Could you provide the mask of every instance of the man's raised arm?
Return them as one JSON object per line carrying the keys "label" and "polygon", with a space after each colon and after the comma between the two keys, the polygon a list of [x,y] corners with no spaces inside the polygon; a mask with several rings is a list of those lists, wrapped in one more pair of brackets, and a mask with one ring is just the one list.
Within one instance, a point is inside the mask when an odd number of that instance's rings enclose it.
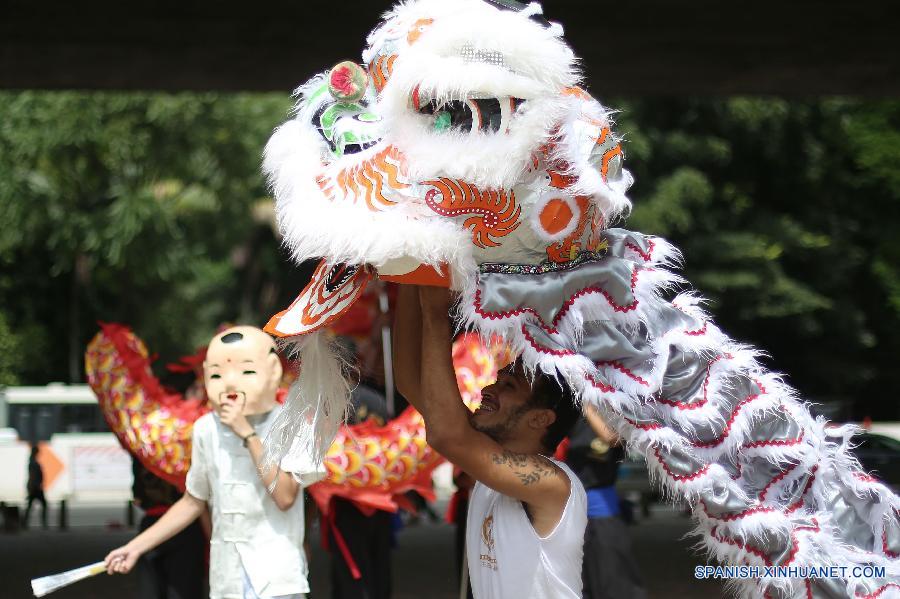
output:
{"label": "man's raised arm", "polygon": [[565,474],[548,459],[536,454],[525,454],[509,451],[487,435],[474,429],[469,421],[469,411],[463,402],[457,386],[451,351],[452,333],[449,317],[450,302],[448,291],[444,289],[423,287],[419,291],[422,311],[421,382],[421,412],[425,420],[427,441],[438,452],[481,482],[501,493],[521,500],[536,508],[547,508],[544,519],[536,513],[535,529],[542,533],[539,520],[545,520],[551,530],[556,522],[569,494],[569,481]]}
{"label": "man's raised arm", "polygon": [[421,412],[421,390],[420,385],[422,332],[421,327],[421,313],[418,286],[400,285],[398,289],[397,302],[395,307],[393,333],[393,362],[394,378],[397,390],[405,397],[408,402]]}

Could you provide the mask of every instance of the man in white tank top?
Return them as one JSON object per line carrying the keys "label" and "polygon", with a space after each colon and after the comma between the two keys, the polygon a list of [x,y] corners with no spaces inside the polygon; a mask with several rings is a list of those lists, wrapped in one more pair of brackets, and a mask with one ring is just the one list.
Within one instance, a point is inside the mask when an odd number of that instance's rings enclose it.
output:
{"label": "man in white tank top", "polygon": [[481,407],[473,414],[464,406],[458,390],[451,356],[452,326],[449,318],[450,296],[445,288],[400,286],[394,332],[395,379],[399,391],[421,412],[425,420],[428,443],[438,452],[478,480],[470,499],[467,526],[466,552],[474,599],[581,599],[582,546],[588,514],[585,491],[572,470],[549,457],[579,416],[566,383],[537,372],[532,380],[524,373],[519,360],[499,372],[497,381],[483,389]]}

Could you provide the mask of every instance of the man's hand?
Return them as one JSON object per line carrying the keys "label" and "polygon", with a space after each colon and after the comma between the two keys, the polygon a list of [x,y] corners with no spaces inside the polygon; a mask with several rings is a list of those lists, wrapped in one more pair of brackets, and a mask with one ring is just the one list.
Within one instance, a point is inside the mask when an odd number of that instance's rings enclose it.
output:
{"label": "man's hand", "polygon": [[112,551],[106,556],[104,561],[107,569],[107,573],[111,575],[117,573],[122,574],[126,574],[132,570],[140,557],[142,552],[135,548],[130,543]]}
{"label": "man's hand", "polygon": [[219,416],[221,422],[230,428],[241,440],[255,431],[243,414],[243,404],[236,399],[225,398],[220,405]]}
{"label": "man's hand", "polygon": [[419,299],[422,316],[421,351],[421,397],[419,409],[425,421],[427,441],[432,448],[480,482],[503,494],[527,503],[533,528],[540,535],[550,534],[559,521],[571,492],[570,480],[563,471],[548,459],[540,455],[510,451],[486,434],[475,429],[470,422],[470,413],[463,403],[457,384],[451,355],[452,325],[449,318],[453,297],[447,289],[434,287],[419,287]]}
{"label": "man's hand", "polygon": [[403,395],[409,403],[421,412],[422,410],[420,387],[421,355],[421,325],[422,319],[419,292],[415,285],[399,285],[394,312],[393,340],[392,344],[394,379],[397,391]]}

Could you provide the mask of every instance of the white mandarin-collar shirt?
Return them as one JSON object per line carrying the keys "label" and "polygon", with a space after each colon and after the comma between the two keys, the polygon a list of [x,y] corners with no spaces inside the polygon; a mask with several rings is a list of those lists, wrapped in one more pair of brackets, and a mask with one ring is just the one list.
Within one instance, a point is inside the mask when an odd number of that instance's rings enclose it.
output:
{"label": "white mandarin-collar shirt", "polygon": [[[215,413],[208,413],[194,422],[191,465],[186,482],[187,492],[198,499],[208,502],[212,518],[209,583],[211,599],[242,599],[244,595],[242,568],[258,596],[265,597],[309,593],[307,565],[303,549],[304,527],[304,512],[302,491],[290,509],[281,511],[265,489],[249,451],[229,427],[223,425]],[[324,467],[292,451],[289,465],[286,457],[281,464],[282,469],[293,473],[303,487],[325,476]],[[261,439],[265,438],[281,406],[266,414],[248,418]]]}

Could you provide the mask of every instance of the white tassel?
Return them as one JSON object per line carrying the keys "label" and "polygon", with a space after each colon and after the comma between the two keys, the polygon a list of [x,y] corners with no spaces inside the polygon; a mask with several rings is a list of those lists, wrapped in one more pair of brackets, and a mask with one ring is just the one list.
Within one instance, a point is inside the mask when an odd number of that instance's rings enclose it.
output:
{"label": "white tassel", "polygon": [[343,372],[343,363],[337,350],[327,341],[322,333],[312,333],[295,342],[292,351],[300,357],[300,375],[291,387],[283,409],[276,419],[264,442],[265,450],[262,470],[267,470],[279,464],[283,458],[296,452],[301,452],[314,463],[320,464],[334,439],[347,411],[350,389]]}

